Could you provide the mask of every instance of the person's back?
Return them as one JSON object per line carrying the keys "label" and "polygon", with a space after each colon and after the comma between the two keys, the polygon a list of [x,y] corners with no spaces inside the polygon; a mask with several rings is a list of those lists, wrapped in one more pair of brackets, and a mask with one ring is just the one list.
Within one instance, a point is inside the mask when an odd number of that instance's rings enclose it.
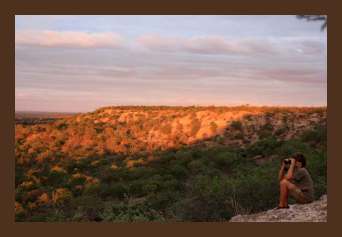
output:
{"label": "person's back", "polygon": [[305,167],[299,167],[301,168],[296,168],[292,179],[294,184],[301,190],[304,195],[306,199],[306,202],[312,202],[314,199],[314,189],[313,182],[311,176],[308,171]]}

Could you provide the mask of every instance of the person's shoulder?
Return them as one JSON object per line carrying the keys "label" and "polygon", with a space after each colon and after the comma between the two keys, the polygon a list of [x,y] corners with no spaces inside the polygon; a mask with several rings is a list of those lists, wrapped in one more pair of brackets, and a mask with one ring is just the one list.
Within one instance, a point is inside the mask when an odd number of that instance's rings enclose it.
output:
{"label": "person's shoulder", "polygon": [[298,171],[304,174],[309,175],[309,174],[308,170],[304,167],[301,167],[301,169],[300,167]]}
{"label": "person's shoulder", "polygon": [[306,168],[302,167],[301,168],[297,168],[295,171],[295,176],[300,177],[304,175],[307,175],[308,174],[308,170],[307,172]]}

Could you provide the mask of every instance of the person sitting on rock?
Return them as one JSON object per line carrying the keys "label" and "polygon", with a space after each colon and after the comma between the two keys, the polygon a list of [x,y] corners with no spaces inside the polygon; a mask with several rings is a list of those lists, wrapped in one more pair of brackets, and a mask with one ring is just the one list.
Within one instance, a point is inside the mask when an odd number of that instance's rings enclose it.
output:
{"label": "person sitting on rock", "polygon": [[311,177],[309,173],[305,167],[306,165],[306,160],[303,154],[298,153],[289,159],[285,159],[282,161],[281,166],[279,173],[280,189],[280,193],[279,204],[277,208],[289,208],[288,203],[288,196],[291,195],[295,199],[297,203],[303,204],[312,202],[314,199],[314,195],[313,182]]}

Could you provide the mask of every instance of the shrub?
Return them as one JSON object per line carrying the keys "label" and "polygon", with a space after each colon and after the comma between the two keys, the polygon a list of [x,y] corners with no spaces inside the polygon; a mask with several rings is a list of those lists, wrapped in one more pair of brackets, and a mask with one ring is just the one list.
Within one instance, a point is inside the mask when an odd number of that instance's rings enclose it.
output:
{"label": "shrub", "polygon": [[111,183],[113,184],[103,185],[101,187],[101,191],[100,195],[105,198],[106,197],[116,198],[120,198],[120,199],[125,197],[126,194],[127,196],[128,191],[128,187],[122,183]]}
{"label": "shrub", "polygon": [[173,190],[165,190],[160,192],[151,194],[147,196],[146,202],[146,204],[147,202],[149,207],[155,210],[164,210],[175,202],[176,199],[177,201],[178,196],[178,192]]}
{"label": "shrub", "polygon": [[192,159],[192,152],[191,150],[181,149],[182,150],[178,150],[175,154],[175,158],[176,158],[175,162],[177,162],[179,164],[184,164],[188,162]]}
{"label": "shrub", "polygon": [[272,136],[273,129],[273,125],[269,124],[271,123],[267,123],[265,124],[261,127],[257,133],[260,139],[264,139],[269,137]]}
{"label": "shrub", "polygon": [[24,218],[26,214],[25,210],[24,209],[20,203],[16,202],[15,203],[15,221],[20,221],[24,220]]}
{"label": "shrub", "polygon": [[50,222],[65,222],[67,220],[67,216],[65,214],[63,210],[55,209],[48,213],[47,214],[45,217],[40,217],[41,221]]}
{"label": "shrub", "polygon": [[96,195],[83,195],[81,196],[73,199],[71,203],[72,213],[72,221],[98,221],[102,220],[101,215],[102,212],[104,208],[104,202],[100,201]]}
{"label": "shrub", "polygon": [[192,179],[187,195],[184,199],[178,202],[175,212],[178,217],[183,220],[194,221],[222,221],[228,219],[232,214],[231,210],[226,207],[225,203],[227,196],[227,189],[228,187],[223,179],[219,177],[212,177],[208,176],[198,175]]}
{"label": "shrub", "polygon": [[206,168],[207,168],[203,161],[204,160],[195,160],[191,161],[188,165],[189,170],[194,174],[205,172]]}
{"label": "shrub", "polygon": [[161,184],[161,186],[163,190],[167,190],[172,192],[177,190],[181,190],[183,186],[181,181],[179,181],[179,180],[172,177],[173,176],[169,177],[166,176]]}
{"label": "shrub", "polygon": [[234,139],[240,140],[244,139],[244,135],[243,132],[241,132],[237,133],[234,137]]}
{"label": "shrub", "polygon": [[153,168],[149,167],[142,166],[140,167],[135,167],[131,169],[129,175],[129,179],[135,180],[138,179],[142,179],[147,178],[151,176],[155,173],[155,170]]}
{"label": "shrub", "polygon": [[215,136],[215,141],[220,144],[223,144],[224,142],[224,136],[222,135],[217,135],[219,136]]}
{"label": "shrub", "polygon": [[169,124],[165,124],[167,125],[162,126],[161,131],[165,134],[167,135],[170,134],[172,129],[171,124],[167,123]]}
{"label": "shrub", "polygon": [[241,121],[232,121],[230,125],[230,127],[234,128],[233,129],[241,131],[242,129],[242,125]]}
{"label": "shrub", "polygon": [[49,185],[56,187],[62,187],[66,185],[68,181],[68,176],[63,172],[53,171],[49,173],[47,183],[48,181]]}
{"label": "shrub", "polygon": [[276,136],[280,136],[286,133],[289,129],[288,127],[284,126],[280,128],[275,131],[274,135]]}
{"label": "shrub", "polygon": [[223,151],[225,152],[219,152],[213,159],[214,161],[219,167],[232,166],[234,162],[238,161],[238,157],[237,157],[236,153],[228,151]]}
{"label": "shrub", "polygon": [[178,132],[182,132],[183,130],[183,125],[181,123],[177,123],[177,124],[176,128]]}
{"label": "shrub", "polygon": [[66,122],[62,121],[58,121],[57,123],[56,121],[56,128],[59,130],[65,130],[68,126]]}
{"label": "shrub", "polygon": [[[145,183],[142,187],[142,192],[143,190],[144,194],[153,193],[157,191],[159,187],[159,184],[155,182],[147,182],[149,183]],[[139,193],[135,192],[134,193],[134,194],[138,194],[139,196]]]}
{"label": "shrub", "polygon": [[174,177],[178,179],[182,179],[186,177],[187,175],[187,169],[183,166],[179,164],[177,164],[170,167],[170,172]]}
{"label": "shrub", "polygon": [[249,157],[253,157],[258,155],[267,156],[268,156],[274,153],[276,148],[277,148],[282,144],[279,140],[278,142],[274,137],[269,137],[269,138],[261,140],[258,141],[250,146],[246,149],[246,155]]}
{"label": "shrub", "polygon": [[303,153],[306,157],[310,156],[313,150],[310,147],[310,146],[296,139],[291,139],[293,140],[284,141],[278,148],[275,152],[281,157],[288,157],[298,152]]}
{"label": "shrub", "polygon": [[72,193],[67,189],[63,188],[59,188],[54,191],[53,190],[52,196],[52,200],[54,204],[58,206],[61,205],[65,204],[70,201],[71,201],[72,197]]}
{"label": "shrub", "polygon": [[230,188],[232,188],[231,193],[236,201],[243,210],[247,210],[250,212],[257,212],[271,208],[277,203],[278,199],[279,190],[279,186],[277,176],[279,165],[278,161],[267,166],[249,169],[248,173],[244,172],[243,176],[237,176],[232,180]]}
{"label": "shrub", "polygon": [[25,175],[23,167],[20,166],[16,164],[15,169],[15,185],[16,187],[21,183],[24,181],[25,177]]}
{"label": "shrub", "polygon": [[215,134],[217,131],[218,126],[217,125],[213,120],[210,124],[210,128],[212,133]]}
{"label": "shrub", "polygon": [[70,186],[83,185],[86,183],[86,176],[80,173],[75,173],[77,174],[73,174],[71,177],[70,182],[69,180]]}
{"label": "shrub", "polygon": [[101,188],[100,184],[96,183],[88,183],[90,184],[86,184],[84,188],[83,195],[89,195],[87,194],[91,195],[95,194],[95,195],[100,193],[101,189]]}
{"label": "shrub", "polygon": [[193,119],[192,122],[191,132],[190,134],[191,136],[195,136],[201,127],[201,122],[200,120],[196,118],[197,119]]}
{"label": "shrub", "polygon": [[105,221],[120,222],[135,222],[158,221],[165,221],[161,213],[151,208],[143,203],[134,203],[126,202],[124,203],[111,203],[107,204],[104,210],[101,214],[101,216]]}
{"label": "shrub", "polygon": [[315,152],[309,156],[307,158],[307,168],[309,172],[310,173],[314,183],[315,197],[315,198],[319,199],[322,195],[327,193],[327,156],[326,152],[321,151],[319,152]]}
{"label": "shrub", "polygon": [[306,131],[302,134],[301,139],[303,141],[315,146],[320,145],[324,148],[326,148],[327,134],[327,129],[326,125],[317,125],[319,126],[315,126],[314,129]]}

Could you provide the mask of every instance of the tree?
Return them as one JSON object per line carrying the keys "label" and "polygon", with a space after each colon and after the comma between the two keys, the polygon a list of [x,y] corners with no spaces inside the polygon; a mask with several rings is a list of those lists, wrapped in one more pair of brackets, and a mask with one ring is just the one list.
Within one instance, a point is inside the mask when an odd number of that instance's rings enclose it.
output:
{"label": "tree", "polygon": [[297,18],[302,19],[306,19],[308,21],[323,21],[323,23],[321,27],[321,29],[322,31],[326,29],[327,25],[327,15],[297,15]]}

